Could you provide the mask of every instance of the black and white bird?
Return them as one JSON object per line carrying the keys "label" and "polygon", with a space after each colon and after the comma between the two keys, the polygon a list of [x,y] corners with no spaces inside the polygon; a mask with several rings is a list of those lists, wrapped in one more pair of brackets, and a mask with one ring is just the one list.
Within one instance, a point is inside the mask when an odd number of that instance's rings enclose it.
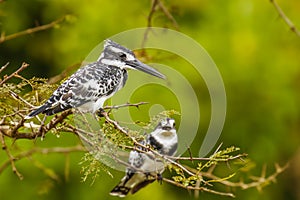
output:
{"label": "black and white bird", "polygon": [[101,108],[106,100],[112,96],[125,85],[128,76],[127,69],[132,69],[139,70],[159,78],[165,79],[164,75],[156,70],[138,60],[132,51],[110,40],[106,40],[103,51],[97,61],[82,67],[72,75],[56,89],[50,98],[41,106],[27,115],[25,119],[31,118],[41,113],[48,115],[52,115],[59,112],[72,108],[77,108],[82,112],[88,112],[95,113]]}
{"label": "black and white bird", "polygon": [[[113,188],[109,195],[124,197],[130,192],[132,195],[142,188],[156,180],[155,176],[160,178],[166,166],[166,162],[162,158],[157,156],[152,152],[146,149],[139,147],[136,148],[143,150],[143,152],[136,150],[131,150],[129,157],[129,164],[130,166],[126,168],[126,174],[117,186]],[[145,140],[140,143],[147,146],[149,146],[155,150],[162,155],[174,156],[177,150],[178,140],[175,125],[175,120],[170,118],[166,118],[161,121],[157,126],[154,131],[149,134]]]}

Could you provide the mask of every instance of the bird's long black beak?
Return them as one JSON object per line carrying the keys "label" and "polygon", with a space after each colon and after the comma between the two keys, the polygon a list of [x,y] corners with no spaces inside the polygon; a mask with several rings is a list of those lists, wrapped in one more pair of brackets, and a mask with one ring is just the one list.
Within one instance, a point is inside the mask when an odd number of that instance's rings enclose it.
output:
{"label": "bird's long black beak", "polygon": [[149,66],[143,63],[138,60],[135,60],[131,61],[126,61],[126,64],[130,66],[135,69],[142,71],[146,73],[157,77],[162,79],[166,79],[166,76]]}
{"label": "bird's long black beak", "polygon": [[169,131],[174,127],[168,126],[163,126],[162,129],[164,130]]}

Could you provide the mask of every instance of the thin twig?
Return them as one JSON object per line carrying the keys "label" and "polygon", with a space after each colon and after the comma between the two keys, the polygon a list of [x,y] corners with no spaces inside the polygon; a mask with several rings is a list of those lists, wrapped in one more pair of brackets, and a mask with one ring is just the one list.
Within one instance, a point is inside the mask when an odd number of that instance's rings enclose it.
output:
{"label": "thin twig", "polygon": [[125,134],[127,136],[133,141],[134,145],[136,145],[148,150],[149,151],[153,153],[154,155],[159,157],[176,166],[180,168],[188,174],[192,176],[196,175],[195,174],[191,172],[184,167],[180,164],[174,161],[166,156],[162,155],[156,151],[138,142],[135,138],[131,137],[130,136],[126,130],[122,127],[115,121],[109,118],[109,117],[105,111],[103,114],[103,115],[108,123],[110,123],[117,129],[121,132]]}
{"label": "thin twig", "polygon": [[2,71],[6,69],[6,68],[9,64],[9,63],[8,61],[5,65],[0,68],[0,73],[1,75]]}
{"label": "thin twig", "polygon": [[15,173],[21,181],[23,179],[23,175],[18,171],[15,165],[15,162],[16,160],[10,152],[6,145],[5,140],[2,134],[0,132],[0,138],[2,146],[2,148],[6,153],[9,159],[7,162],[10,163],[10,164],[12,168],[13,173]]}
{"label": "thin twig", "polygon": [[[187,148],[189,155],[190,160],[189,158],[189,160],[193,163],[194,163],[193,160],[192,152],[191,151],[190,147]],[[179,160],[178,158],[177,160]],[[180,157],[179,156],[179,158],[180,158]]]}
{"label": "thin twig", "polygon": [[271,0],[269,1],[273,4],[279,15],[289,27],[291,31],[295,33],[299,38],[300,36],[300,32],[296,27],[292,21],[288,18],[281,8],[277,3],[275,0]]}
{"label": "thin twig", "polygon": [[[203,157],[193,157],[192,160],[195,161],[211,161],[209,160],[215,161],[226,162],[231,160],[235,160],[239,158],[242,158],[247,156],[247,154],[243,153],[244,154],[240,154],[233,156],[231,156],[227,158],[219,158]],[[191,157],[182,157],[168,156],[168,158],[176,160],[191,160]]]}
{"label": "thin twig", "polygon": [[14,92],[10,90],[11,91],[9,91],[11,96],[16,100],[19,100],[24,103],[31,108],[35,108],[35,106],[31,104],[24,99]]}
{"label": "thin twig", "polygon": [[41,31],[54,27],[58,24],[64,21],[66,17],[67,16],[64,16],[60,18],[47,24],[39,26],[32,28],[27,29],[23,31],[18,32],[10,35],[5,36],[4,32],[3,34],[2,32],[0,39],[0,44],[6,41],[17,38],[18,37],[34,33],[40,31]]}
{"label": "thin twig", "polygon": [[[234,182],[230,181],[227,179],[221,178],[213,174],[212,171],[204,172],[203,170],[201,173],[202,176],[214,181],[222,184],[229,187],[236,188],[240,188],[244,190],[246,189],[253,188],[257,188],[257,189],[261,188],[267,184],[265,183],[273,182],[275,181],[277,176],[287,169],[289,167],[289,163],[288,163],[281,167],[277,164],[275,164],[275,167],[276,171],[272,174],[267,177],[266,176],[264,170],[265,172],[266,168],[263,168],[262,171],[262,175],[257,177],[255,176],[249,177],[254,181],[247,183],[242,180],[238,182]],[[189,168],[188,166],[186,167],[190,169],[189,170],[196,172],[196,169]],[[264,176],[266,177],[261,177]]]}
{"label": "thin twig", "polygon": [[205,187],[187,186],[186,186],[182,184],[166,178],[163,178],[163,182],[164,181],[171,184],[175,185],[175,186],[190,190],[196,190],[203,191],[219,195],[223,196],[234,197],[236,197],[231,193],[221,192],[214,190],[209,189]]}
{"label": "thin twig", "polygon": [[109,111],[107,112],[109,112],[114,109],[116,109],[116,110],[120,108],[127,107],[134,107],[139,108],[140,104],[141,105],[149,104],[149,102],[141,102],[137,103],[127,103],[118,105],[108,106],[104,106],[103,109],[106,110],[108,109]]}
{"label": "thin twig", "polygon": [[15,76],[29,66],[29,64],[28,64],[24,62],[23,62],[21,67],[17,70],[8,76],[4,76],[3,80],[0,82],[0,86],[8,80]]}
{"label": "thin twig", "polygon": [[0,125],[0,133],[8,137],[16,139],[35,139],[42,136],[52,129],[53,128],[55,128],[59,123],[63,123],[63,122],[69,115],[73,113],[74,112],[70,109],[65,111],[64,111],[59,114],[54,116],[50,121],[50,122],[43,126],[43,128],[39,128],[38,131],[26,132],[19,132],[18,129],[23,126],[25,119],[23,118],[14,126],[13,127],[9,127]]}
{"label": "thin twig", "polygon": [[[176,30],[180,29],[179,28],[178,24],[175,19],[172,15],[164,5],[161,0],[153,0],[152,2],[150,11],[147,17],[147,28],[144,34],[144,37],[142,43],[142,48],[144,48],[146,42],[150,31],[152,26],[152,21],[154,13],[157,11],[157,7],[159,7],[167,18],[172,22]],[[143,55],[145,52],[140,53]]]}
{"label": "thin twig", "polygon": [[127,130],[125,130],[121,125],[120,127],[119,123],[113,120],[108,116],[107,112],[103,112],[102,114],[104,117],[106,121],[107,122],[111,124],[118,130],[123,133],[127,136],[129,137],[136,142],[134,138],[131,138]]}
{"label": "thin twig", "polygon": [[168,19],[172,22],[174,27],[175,27],[176,30],[179,30],[179,26],[177,22],[173,16],[168,10],[162,2],[161,0],[158,0],[158,4],[160,8]]}
{"label": "thin twig", "polygon": [[152,25],[152,17],[155,11],[156,11],[157,3],[158,5],[158,0],[153,0],[152,3],[150,11],[147,18],[147,28],[144,34],[144,37],[142,43],[142,48],[144,48],[146,42],[148,37],[148,35],[151,29]]}
{"label": "thin twig", "polygon": [[[36,153],[44,154],[57,153],[62,153],[64,154],[74,152],[84,152],[86,151],[84,147],[81,145],[75,145],[77,146],[69,147],[60,147],[44,148],[36,147],[27,151],[21,153],[16,155],[14,161],[17,161],[22,159],[23,158],[28,157]],[[4,170],[4,169],[8,167],[10,165],[12,165],[12,163],[10,159],[9,159],[2,164],[0,168],[0,175]]]}
{"label": "thin twig", "polygon": [[215,155],[219,150],[223,144],[224,143],[220,143],[218,147],[216,149],[212,155]]}
{"label": "thin twig", "polygon": [[155,13],[157,5],[158,5],[159,0],[153,0],[152,2],[151,9],[147,18],[147,27],[152,27],[152,22],[153,14]]}

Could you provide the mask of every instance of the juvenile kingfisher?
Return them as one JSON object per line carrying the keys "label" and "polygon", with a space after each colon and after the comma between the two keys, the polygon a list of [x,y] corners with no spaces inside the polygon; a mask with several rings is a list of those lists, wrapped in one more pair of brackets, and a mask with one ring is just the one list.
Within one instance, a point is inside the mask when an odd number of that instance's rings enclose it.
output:
{"label": "juvenile kingfisher", "polygon": [[[130,153],[128,162],[130,166],[126,168],[126,174],[118,185],[111,190],[110,195],[124,197],[129,193],[133,194],[142,188],[156,180],[155,177],[162,178],[161,174],[162,174],[165,168],[166,163],[161,157],[155,156],[152,151],[138,147],[137,148],[148,152],[146,153],[142,152],[133,150]],[[170,118],[166,118],[161,121],[157,126],[153,132],[151,132],[141,144],[148,146],[162,155],[174,156],[176,154],[178,142],[175,125],[175,120]]]}
{"label": "juvenile kingfisher", "polygon": [[25,119],[31,118],[41,113],[43,113],[49,116],[71,108],[77,108],[82,112],[89,112],[94,113],[103,107],[104,102],[113,95],[125,85],[128,76],[127,69],[132,69],[139,70],[159,78],[165,79],[164,75],[156,70],[138,60],[132,51],[111,40],[105,40],[104,49],[96,62],[86,65],[82,67],[72,75],[55,90],[50,98],[41,106],[25,117]]}

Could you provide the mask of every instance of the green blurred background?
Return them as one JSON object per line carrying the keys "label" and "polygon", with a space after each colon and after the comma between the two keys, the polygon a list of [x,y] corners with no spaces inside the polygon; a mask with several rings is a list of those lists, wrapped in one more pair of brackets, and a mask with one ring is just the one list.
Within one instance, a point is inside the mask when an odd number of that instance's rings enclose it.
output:
{"label": "green blurred background", "polygon": [[[279,16],[272,4],[267,0],[243,0],[231,1],[185,0],[163,1],[177,21],[181,32],[195,39],[207,50],[217,65],[223,78],[226,89],[228,103],[226,121],[220,140],[224,146],[239,146],[242,152],[246,152],[255,164],[252,174],[259,175],[264,164],[268,166],[267,174],[274,172],[274,163],[284,164],[290,162],[288,170],[279,176],[276,184],[271,184],[259,192],[255,189],[243,190],[238,189],[233,191],[239,199],[300,199],[300,136],[300,115],[299,111],[300,93],[300,38],[292,32]],[[142,1],[98,0],[83,1],[57,0],[33,0],[29,1],[5,1],[0,3],[0,32],[9,35],[39,25],[45,24],[68,14],[67,21],[48,30],[26,35],[0,44],[0,65],[10,62],[7,73],[14,71],[25,61],[31,66],[22,73],[25,77],[51,77],[58,74],[68,67],[81,62],[95,46],[108,37],[129,29],[146,26],[151,4],[149,0]],[[36,155],[17,162],[17,167],[24,176],[24,180],[20,181],[11,171],[9,167],[0,175],[0,199],[118,199],[107,194],[124,174],[113,170],[114,180],[103,172],[92,186],[88,182],[82,183],[79,162],[84,153],[74,153],[67,156],[60,154]],[[202,138],[201,133],[205,133],[210,115],[210,100],[203,81],[195,81],[188,71],[184,71],[184,62],[175,62],[162,57],[161,61],[180,69],[189,79],[197,93],[201,109],[201,120],[198,138]],[[189,192],[166,184],[160,185],[155,183],[127,199],[193,199]],[[62,134],[60,139],[50,133],[44,141],[18,141],[13,145],[16,152],[36,146],[44,147],[69,146],[79,143],[79,139],[71,134]],[[286,1],[278,0],[279,5],[300,29],[300,1],[294,0]],[[173,24],[159,11],[153,15],[153,26],[174,28]],[[227,199],[220,196],[201,193],[200,199]],[[0,151],[1,164],[7,158],[4,152]],[[192,147],[197,153],[200,143],[193,143]]]}

